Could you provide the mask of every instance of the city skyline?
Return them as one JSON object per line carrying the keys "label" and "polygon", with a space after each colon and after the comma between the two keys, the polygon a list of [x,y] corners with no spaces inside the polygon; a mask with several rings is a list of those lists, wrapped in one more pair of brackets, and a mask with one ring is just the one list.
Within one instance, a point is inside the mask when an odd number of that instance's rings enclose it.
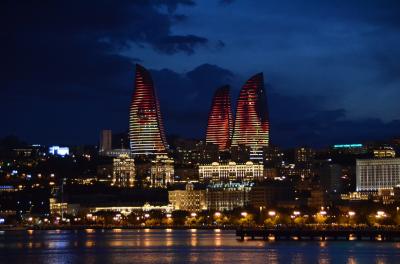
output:
{"label": "city skyline", "polygon": [[[143,64],[148,68],[159,91],[160,104],[164,106],[165,128],[169,135],[177,134],[184,137],[204,138],[211,99],[215,88],[229,83],[232,97],[236,97],[243,82],[254,72],[264,72],[270,111],[271,135],[274,144],[285,147],[307,145],[319,147],[334,144],[386,139],[397,136],[400,130],[398,99],[400,95],[397,63],[399,59],[398,16],[399,4],[395,1],[382,2],[370,1],[366,4],[356,1],[325,3],[310,1],[303,3],[256,1],[251,5],[238,1],[163,1],[103,3],[81,2],[65,3],[61,1],[50,5],[9,2],[4,4],[4,20],[9,29],[2,44],[5,59],[0,89],[0,111],[5,113],[0,137],[15,135],[30,143],[57,144],[95,144],[102,129],[107,128],[117,131],[126,131],[135,62]],[[174,95],[178,95],[182,103],[178,104]]]}
{"label": "city skyline", "polygon": [[400,231],[400,0],[350,0],[343,1],[295,0],[179,0],[25,1],[2,1],[0,19],[5,28],[1,31],[0,110],[0,244],[0,259],[15,263],[193,263],[397,263]]}

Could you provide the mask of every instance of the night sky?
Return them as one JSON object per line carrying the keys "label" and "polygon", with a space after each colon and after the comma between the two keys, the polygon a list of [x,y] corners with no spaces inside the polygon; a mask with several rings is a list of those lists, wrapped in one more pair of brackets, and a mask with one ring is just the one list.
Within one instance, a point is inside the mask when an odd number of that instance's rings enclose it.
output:
{"label": "night sky", "polygon": [[15,135],[31,143],[58,144],[74,144],[97,143],[100,130],[108,128],[116,132],[126,131],[128,127],[128,111],[133,89],[135,63],[139,63],[151,70],[156,87],[167,134],[177,134],[185,137],[204,138],[207,119],[213,93],[218,86],[230,83],[234,104],[245,80],[257,72],[263,72],[266,84],[271,122],[271,142],[284,147],[300,145],[320,146],[336,143],[355,143],[367,140],[386,139],[400,134],[400,1],[353,0],[333,1],[308,1],[180,0],[56,1],[5,1],[0,2],[1,40],[0,112],[1,116],[0,136]]}

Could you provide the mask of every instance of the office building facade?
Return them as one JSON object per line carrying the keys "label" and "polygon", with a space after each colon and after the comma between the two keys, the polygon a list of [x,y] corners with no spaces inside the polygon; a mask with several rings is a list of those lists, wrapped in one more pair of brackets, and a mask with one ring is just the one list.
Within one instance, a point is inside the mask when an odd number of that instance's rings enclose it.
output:
{"label": "office building facade", "polygon": [[377,191],[381,189],[391,189],[395,187],[400,184],[400,158],[384,158],[380,159],[357,159],[356,164],[356,191]]}

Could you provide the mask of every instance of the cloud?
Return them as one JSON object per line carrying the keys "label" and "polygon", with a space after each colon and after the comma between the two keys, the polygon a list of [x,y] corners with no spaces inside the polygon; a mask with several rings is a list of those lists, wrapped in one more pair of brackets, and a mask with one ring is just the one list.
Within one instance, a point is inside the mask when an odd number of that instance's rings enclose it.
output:
{"label": "cloud", "polygon": [[162,53],[172,54],[176,53],[180,51],[184,52],[190,55],[194,53],[195,52],[195,48],[199,46],[204,45],[209,41],[205,38],[192,35],[180,36],[172,35],[174,36],[167,36],[158,40],[155,46],[159,51],[164,52]]}

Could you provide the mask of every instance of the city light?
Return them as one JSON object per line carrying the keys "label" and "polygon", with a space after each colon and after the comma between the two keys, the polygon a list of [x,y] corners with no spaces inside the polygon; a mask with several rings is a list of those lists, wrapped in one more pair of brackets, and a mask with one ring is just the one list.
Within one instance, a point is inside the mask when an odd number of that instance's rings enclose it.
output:
{"label": "city light", "polygon": [[387,217],[386,213],[385,212],[380,210],[379,212],[378,210],[376,214],[376,218],[380,219],[378,218],[383,218]]}
{"label": "city light", "polygon": [[268,215],[272,217],[276,215],[276,212],[274,211],[268,211]]}
{"label": "city light", "polygon": [[197,215],[194,211],[192,214],[191,212],[191,217],[196,217]]}
{"label": "city light", "polygon": [[221,215],[221,213],[219,212],[215,212],[214,216],[215,214],[215,217],[220,217]]}
{"label": "city light", "polygon": [[246,217],[248,215],[247,212],[241,212],[241,216]]}
{"label": "city light", "polygon": [[350,211],[349,210],[348,215],[351,217],[355,216],[356,213],[354,211]]}

